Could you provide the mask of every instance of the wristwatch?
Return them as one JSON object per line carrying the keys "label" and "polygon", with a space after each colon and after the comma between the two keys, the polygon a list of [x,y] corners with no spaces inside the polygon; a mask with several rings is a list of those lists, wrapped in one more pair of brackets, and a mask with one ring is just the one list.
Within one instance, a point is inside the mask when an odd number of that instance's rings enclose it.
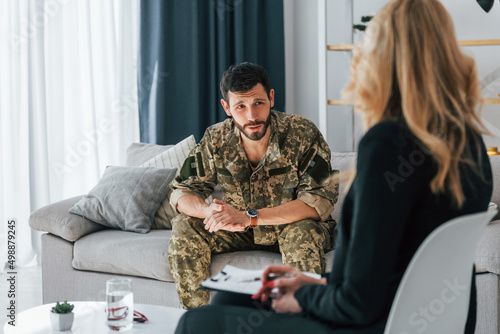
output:
{"label": "wristwatch", "polygon": [[257,226],[258,210],[254,209],[250,209],[246,211],[246,215],[250,218],[250,223],[249,228],[253,228]]}

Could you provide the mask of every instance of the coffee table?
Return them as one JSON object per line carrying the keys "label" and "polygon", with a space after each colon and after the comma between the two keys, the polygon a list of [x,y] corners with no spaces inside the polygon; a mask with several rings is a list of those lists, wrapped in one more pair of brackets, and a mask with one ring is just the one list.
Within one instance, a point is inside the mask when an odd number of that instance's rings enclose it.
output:
{"label": "coffee table", "polygon": [[[24,334],[61,333],[87,333],[98,334],[105,333],[107,334],[115,332],[110,330],[106,324],[105,302],[68,302],[75,305],[73,312],[75,313],[74,323],[71,331],[61,332],[53,331],[50,322],[49,315],[50,309],[56,304],[54,303],[41,305],[24,311],[17,314],[15,327],[5,324],[4,329],[5,334],[16,334],[20,333]],[[133,322],[132,330],[115,333],[174,333],[175,329],[180,318],[185,310],[169,307],[155,305],[141,304],[134,304],[134,309],[144,315],[148,318],[148,322],[144,323]]]}

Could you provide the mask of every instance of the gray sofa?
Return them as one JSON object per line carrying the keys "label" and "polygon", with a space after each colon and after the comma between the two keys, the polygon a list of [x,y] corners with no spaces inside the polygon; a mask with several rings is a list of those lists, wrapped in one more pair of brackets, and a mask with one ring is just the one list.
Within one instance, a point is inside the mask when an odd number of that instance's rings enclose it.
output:
{"label": "gray sofa", "polygon": [[[70,214],[68,210],[82,197],[76,197],[46,206],[32,213],[29,224],[33,229],[46,232],[42,236],[42,259],[43,303],[49,303],[61,300],[83,301],[90,300],[105,300],[105,280],[118,276],[132,276],[135,302],[180,307],[174,283],[170,271],[167,256],[168,244],[171,234],[171,230],[151,230],[147,235],[106,228],[77,215]],[[476,333],[500,333],[499,321],[500,279],[500,220],[492,222],[487,228],[477,251],[476,259],[478,303],[478,320]],[[212,273],[219,271],[226,263],[249,269],[260,269],[269,264],[281,263],[280,254],[261,251],[248,251],[216,255],[212,259]],[[127,151],[127,166],[137,166],[169,147],[147,144],[133,144]],[[343,172],[354,162],[355,153],[332,153],[332,167]],[[500,205],[500,156],[492,156],[491,160],[494,173],[495,184],[492,202]],[[332,215],[338,221],[345,192],[341,185],[339,200]],[[327,270],[331,269],[333,255],[333,251],[326,254]]]}

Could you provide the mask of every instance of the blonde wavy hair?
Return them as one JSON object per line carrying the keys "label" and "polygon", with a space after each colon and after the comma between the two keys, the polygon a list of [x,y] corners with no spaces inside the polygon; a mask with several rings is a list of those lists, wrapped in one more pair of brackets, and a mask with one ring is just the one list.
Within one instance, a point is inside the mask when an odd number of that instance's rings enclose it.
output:
{"label": "blonde wavy hair", "polygon": [[366,130],[381,121],[390,119],[404,123],[432,155],[437,163],[437,172],[429,185],[434,193],[446,192],[451,194],[459,207],[464,203],[464,197],[459,176],[459,162],[466,160],[471,164],[472,159],[464,159],[467,148],[466,131],[474,136],[479,146],[479,135],[487,132],[477,113],[482,105],[482,98],[474,60],[462,52],[456,39],[452,19],[441,3],[436,0],[393,0],[384,6],[370,22],[362,42],[355,48],[351,62],[351,78],[343,93],[344,98],[353,102],[357,111],[363,113]]}

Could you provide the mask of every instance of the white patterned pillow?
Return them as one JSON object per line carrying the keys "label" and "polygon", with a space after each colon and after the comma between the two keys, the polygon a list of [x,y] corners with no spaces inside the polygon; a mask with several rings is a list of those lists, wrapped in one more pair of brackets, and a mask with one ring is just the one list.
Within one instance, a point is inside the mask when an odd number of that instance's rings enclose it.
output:
{"label": "white patterned pillow", "polygon": [[[148,167],[177,168],[177,172],[175,176],[177,176],[185,160],[191,151],[196,145],[195,139],[193,135],[191,135],[174,146],[142,164],[141,167]],[[152,224],[151,229],[171,229],[171,221],[177,214],[175,210],[170,206],[169,202],[171,190],[169,189],[165,198],[155,216],[153,226]]]}

